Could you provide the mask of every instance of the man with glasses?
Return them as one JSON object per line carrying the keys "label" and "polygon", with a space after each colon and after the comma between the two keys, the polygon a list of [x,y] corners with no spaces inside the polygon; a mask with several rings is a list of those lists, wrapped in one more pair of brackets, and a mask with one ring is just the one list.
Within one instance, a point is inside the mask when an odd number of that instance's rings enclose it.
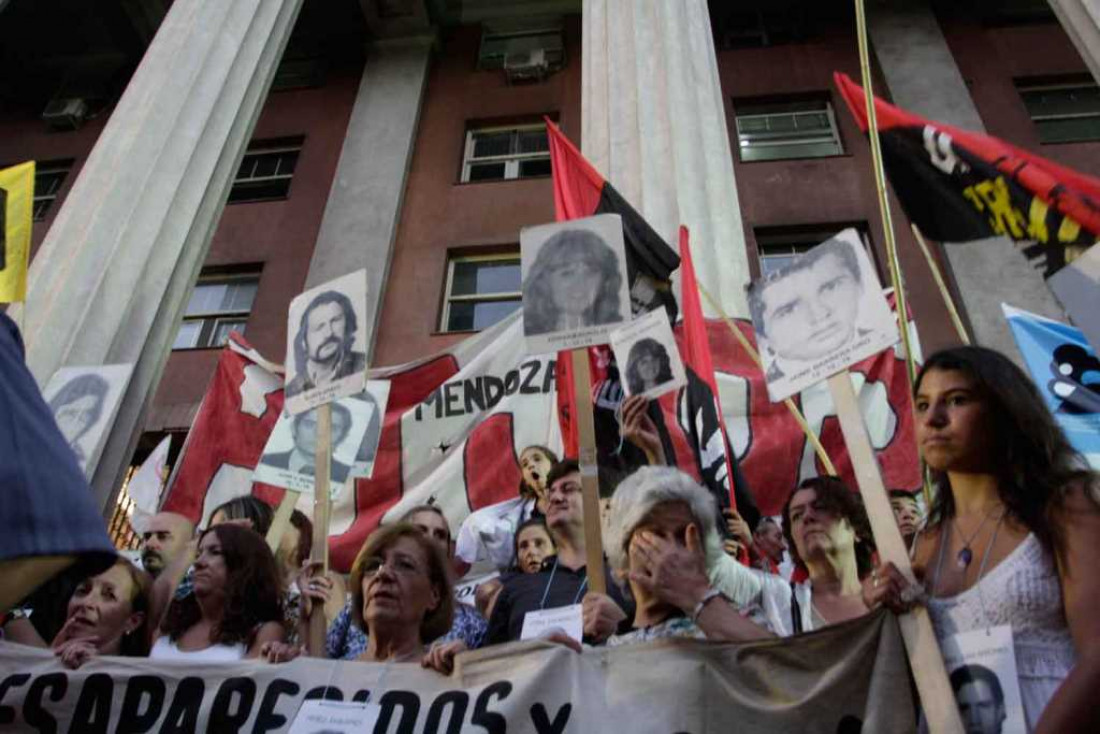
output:
{"label": "man with glasses", "polygon": [[547,524],[558,554],[546,557],[538,574],[514,574],[506,578],[492,611],[487,639],[489,645],[521,639],[525,616],[532,612],[582,604],[584,640],[592,642],[601,642],[619,629],[629,630],[633,614],[633,606],[624,597],[605,565],[607,595],[595,593],[588,590],[588,583],[580,470],[577,461],[568,459],[553,465],[547,478]]}

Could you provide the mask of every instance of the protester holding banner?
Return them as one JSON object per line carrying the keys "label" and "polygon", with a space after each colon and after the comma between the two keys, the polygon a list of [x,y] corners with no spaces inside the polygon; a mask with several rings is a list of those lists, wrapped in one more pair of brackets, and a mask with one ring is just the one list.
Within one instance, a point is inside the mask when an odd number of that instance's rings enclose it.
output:
{"label": "protester holding banner", "polygon": [[[928,605],[942,647],[972,631],[982,635],[999,626],[1010,625],[1020,692],[1029,730],[1040,732],[1100,731],[1100,711],[1094,701],[1100,682],[1100,576],[1100,481],[1065,437],[1027,376],[1002,354],[981,347],[962,347],[934,353],[925,363],[916,381],[917,434],[922,454],[938,485],[926,528],[916,539],[915,566],[925,569],[929,594]],[[896,569],[889,565],[878,571],[889,583],[905,585]]]}
{"label": "protester holding banner", "polygon": [[643,467],[621,483],[612,498],[607,546],[609,560],[616,575],[629,584],[636,606],[632,632],[610,636],[606,644],[614,646],[670,637],[686,637],[730,641],[742,641],[769,637],[770,633],[741,615],[720,590],[711,585],[707,574],[724,556],[716,524],[717,507],[710,493],[681,471],[666,467]]}
{"label": "protester holding banner", "polygon": [[200,538],[194,568],[192,593],[172,601],[160,626],[160,634],[150,654],[154,659],[226,661],[257,657],[265,643],[282,640],[284,635],[281,602],[281,582],[276,562],[262,536],[251,530],[234,524],[222,523],[205,531]]}
{"label": "protester holding banner", "polygon": [[64,626],[50,646],[66,667],[77,668],[96,654],[145,657],[149,653],[151,630],[150,610],[152,581],[148,574],[136,568],[129,561],[120,558],[111,568],[100,574],[87,578],[78,585],[68,603],[68,616]]}

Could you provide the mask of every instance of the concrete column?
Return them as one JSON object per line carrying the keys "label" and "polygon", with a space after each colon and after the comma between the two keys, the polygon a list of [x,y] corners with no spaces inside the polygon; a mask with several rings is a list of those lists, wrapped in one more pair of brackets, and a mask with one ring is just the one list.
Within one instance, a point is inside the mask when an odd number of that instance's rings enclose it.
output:
{"label": "concrete column", "polygon": [[[894,103],[907,110],[933,120],[978,132],[986,132],[983,123],[931,8],[926,0],[898,0],[872,6],[869,31],[874,52]],[[997,349],[1020,362],[1013,339],[1000,307],[1002,301],[1062,321],[1066,318],[1038,270],[1030,264],[1012,241],[1004,236],[966,243],[944,245],[944,250],[977,344]]]}
{"label": "concrete column", "polygon": [[722,94],[706,0],[649,1],[585,0],[583,8],[582,150],[587,157],[671,245],[676,246],[678,225],[685,224],[691,229],[693,255],[698,278],[731,315],[748,316],[744,288],[749,279],[749,269]]}
{"label": "concrete column", "polygon": [[371,45],[312,258],[307,279],[307,288],[364,267],[368,273],[368,346],[373,349],[377,322],[389,270],[408,171],[410,165],[434,37],[422,37],[380,41]]}
{"label": "concrete column", "polygon": [[1100,84],[1100,0],[1049,0],[1052,9],[1082,58],[1088,66],[1095,80]]}
{"label": "concrete column", "polygon": [[31,267],[28,299],[24,310],[29,366],[41,385],[61,366],[135,362],[136,367],[92,481],[98,502],[108,506],[140,434],[143,418],[170,351],[188,297],[205,257],[230,187],[300,7],[302,0],[175,0],[88,159]]}

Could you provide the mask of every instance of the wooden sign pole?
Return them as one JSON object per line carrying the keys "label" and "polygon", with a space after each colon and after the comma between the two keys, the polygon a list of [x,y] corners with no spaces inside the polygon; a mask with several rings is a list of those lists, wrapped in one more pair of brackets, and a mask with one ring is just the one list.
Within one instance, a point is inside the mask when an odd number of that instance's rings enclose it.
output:
{"label": "wooden sign pole", "polygon": [[[827,380],[880,558],[883,562],[890,561],[913,583],[915,582],[908,554],[893,514],[848,372],[844,371]],[[960,734],[964,731],[954,695],[946,671],[928,611],[924,606],[916,606],[913,610],[899,617],[899,624],[925,716],[932,734]]]}
{"label": "wooden sign pole", "polygon": [[605,580],[600,512],[598,490],[598,468],[591,388],[591,375],[587,349],[573,349],[571,355],[573,374],[576,412],[575,419],[578,432],[579,462],[581,472],[588,589],[601,594],[607,593]]}
{"label": "wooden sign pole", "polygon": [[[331,402],[316,407],[317,414],[315,458],[312,560],[322,562],[321,574],[327,574],[329,568],[328,545],[330,502],[330,484],[332,443],[331,442],[332,412]],[[313,604],[309,621],[309,640],[311,654],[323,657],[327,627],[323,605]]]}
{"label": "wooden sign pole", "polygon": [[266,536],[267,543],[273,554],[277,552],[283,536],[290,524],[290,519],[294,509],[300,497],[300,493],[290,489],[286,489],[283,497],[274,515],[272,523]]}

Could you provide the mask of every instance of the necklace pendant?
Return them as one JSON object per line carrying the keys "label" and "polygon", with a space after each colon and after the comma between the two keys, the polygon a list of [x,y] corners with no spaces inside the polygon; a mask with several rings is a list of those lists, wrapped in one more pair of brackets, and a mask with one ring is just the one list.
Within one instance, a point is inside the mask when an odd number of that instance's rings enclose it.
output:
{"label": "necklace pendant", "polygon": [[960,569],[963,570],[967,569],[972,560],[972,550],[968,547],[964,547],[957,553],[957,564]]}

